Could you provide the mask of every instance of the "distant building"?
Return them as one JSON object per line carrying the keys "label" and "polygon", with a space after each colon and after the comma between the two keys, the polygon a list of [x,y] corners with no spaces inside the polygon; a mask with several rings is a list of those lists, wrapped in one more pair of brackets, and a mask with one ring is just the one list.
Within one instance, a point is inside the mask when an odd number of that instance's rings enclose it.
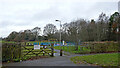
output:
{"label": "distant building", "polygon": [[120,14],[120,0],[118,3],[118,11]]}

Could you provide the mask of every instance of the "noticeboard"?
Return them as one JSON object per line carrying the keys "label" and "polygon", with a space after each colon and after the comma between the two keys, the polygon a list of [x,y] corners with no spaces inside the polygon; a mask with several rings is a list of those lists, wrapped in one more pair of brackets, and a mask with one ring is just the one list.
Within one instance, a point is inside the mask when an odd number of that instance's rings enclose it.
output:
{"label": "noticeboard", "polygon": [[36,49],[40,49],[40,47],[39,43],[34,43],[34,51]]}

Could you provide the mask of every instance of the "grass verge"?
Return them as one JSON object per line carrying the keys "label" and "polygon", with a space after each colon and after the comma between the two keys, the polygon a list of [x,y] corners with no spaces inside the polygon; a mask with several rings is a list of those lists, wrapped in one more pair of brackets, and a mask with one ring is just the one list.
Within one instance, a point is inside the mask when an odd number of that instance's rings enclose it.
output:
{"label": "grass verge", "polygon": [[74,63],[78,64],[86,62],[90,64],[101,66],[118,66],[118,53],[113,53],[111,54],[98,54],[94,55],[80,56],[72,57],[71,59]]}

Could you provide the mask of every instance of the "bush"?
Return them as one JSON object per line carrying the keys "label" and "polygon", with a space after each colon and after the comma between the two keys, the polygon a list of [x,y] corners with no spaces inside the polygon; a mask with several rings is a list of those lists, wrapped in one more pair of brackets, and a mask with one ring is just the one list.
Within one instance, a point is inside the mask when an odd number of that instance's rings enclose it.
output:
{"label": "bush", "polygon": [[115,51],[113,52],[117,52],[119,47],[118,44],[119,43],[111,42],[107,42],[103,43],[97,43],[93,45],[90,45],[91,52],[98,53],[110,52]]}
{"label": "bush", "polygon": [[14,62],[20,62],[20,59],[13,59]]}
{"label": "bush", "polygon": [[21,54],[21,49],[20,44],[14,43],[2,43],[2,61],[5,62],[9,61],[13,61],[20,58]]}

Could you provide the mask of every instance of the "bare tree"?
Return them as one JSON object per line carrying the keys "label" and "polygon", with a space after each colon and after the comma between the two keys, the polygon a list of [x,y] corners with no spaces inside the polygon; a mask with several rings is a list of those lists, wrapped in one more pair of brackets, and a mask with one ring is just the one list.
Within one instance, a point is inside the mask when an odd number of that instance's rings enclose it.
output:
{"label": "bare tree", "polygon": [[107,14],[101,13],[99,16],[97,23],[97,35],[98,41],[102,41],[106,39],[107,35],[106,37],[107,25],[107,21],[105,21],[109,18],[105,15]]}
{"label": "bare tree", "polygon": [[35,36],[35,40],[38,40],[38,36],[39,36],[41,32],[41,28],[40,27],[36,27],[31,30],[31,31]]}
{"label": "bare tree", "polygon": [[63,26],[61,30],[62,35],[61,35],[63,40],[68,41],[69,41],[68,31],[69,29],[69,25],[70,24],[66,23],[64,24],[63,25]]}
{"label": "bare tree", "polygon": [[53,35],[56,33],[57,29],[55,25],[53,24],[47,24],[44,28],[43,32],[44,34],[45,35],[49,37],[49,38],[53,38]]}

